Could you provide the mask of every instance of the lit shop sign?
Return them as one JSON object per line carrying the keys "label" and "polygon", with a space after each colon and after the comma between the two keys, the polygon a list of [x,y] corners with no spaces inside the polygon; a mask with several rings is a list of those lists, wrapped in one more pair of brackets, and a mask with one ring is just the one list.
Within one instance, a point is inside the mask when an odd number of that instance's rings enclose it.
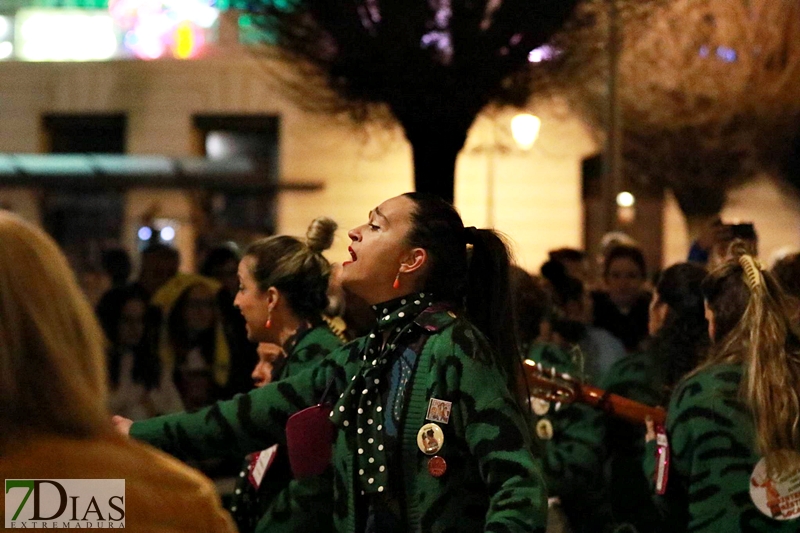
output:
{"label": "lit shop sign", "polygon": [[212,0],[110,0],[109,11],[115,22],[122,31],[124,49],[140,59],[155,59],[161,57],[170,57],[186,59],[200,55],[205,44],[213,39],[215,26],[219,16],[219,11],[208,3]]}
{"label": "lit shop sign", "polygon": [[111,16],[105,11],[96,11],[61,9],[22,9],[17,12],[15,24],[15,46],[14,55],[17,59],[29,61],[81,61],[105,60],[118,56],[118,39]]}
{"label": "lit shop sign", "polygon": [[[208,4],[209,0],[111,0],[108,10],[96,10],[53,8],[30,8],[17,11],[13,27],[13,42],[0,34],[0,59],[9,58],[26,61],[93,61],[130,58],[153,59],[167,57],[186,59],[201,55],[206,44],[214,40],[219,11]],[[0,30],[3,30],[2,19],[0,19]],[[8,55],[3,57],[6,47]]]}

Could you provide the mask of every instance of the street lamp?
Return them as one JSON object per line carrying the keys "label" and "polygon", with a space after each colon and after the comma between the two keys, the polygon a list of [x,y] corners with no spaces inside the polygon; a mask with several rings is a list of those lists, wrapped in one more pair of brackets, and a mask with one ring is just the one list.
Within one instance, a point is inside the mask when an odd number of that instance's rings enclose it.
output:
{"label": "street lamp", "polygon": [[541,119],[534,115],[527,113],[515,115],[511,120],[511,128],[512,136],[517,145],[524,150],[529,150],[534,144],[538,137],[541,126]]}
{"label": "street lamp", "polygon": [[626,207],[633,207],[635,203],[635,198],[633,194],[629,192],[621,192],[617,195],[616,200],[617,206],[625,208]]}

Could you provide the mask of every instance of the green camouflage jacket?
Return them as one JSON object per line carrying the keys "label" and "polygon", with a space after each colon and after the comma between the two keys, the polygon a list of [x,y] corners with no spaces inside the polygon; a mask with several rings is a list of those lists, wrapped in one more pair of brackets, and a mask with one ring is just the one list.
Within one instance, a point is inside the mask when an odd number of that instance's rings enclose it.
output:
{"label": "green camouflage jacket", "polygon": [[[405,418],[399,432],[403,470],[392,474],[401,478],[405,493],[399,495],[407,531],[444,533],[513,532],[543,532],[546,522],[546,494],[544,484],[530,450],[529,432],[524,418],[507,387],[504,377],[494,364],[489,345],[479,331],[467,321],[447,312],[423,313],[415,323],[417,336],[427,336],[405,393]],[[284,425],[291,414],[316,403],[330,382],[338,396],[359,370],[367,338],[358,339],[333,353],[314,369],[191,414],[171,415],[133,424],[131,435],[169,452],[185,450],[195,457],[212,457],[224,454],[240,455],[285,441]],[[364,516],[356,516],[357,505],[354,438],[355,426],[338,428],[333,451],[334,489],[334,523],[337,531],[354,533]],[[448,424],[441,424],[445,442],[437,454],[445,460],[448,469],[438,478],[428,471],[428,456],[421,451],[417,441],[418,430],[425,425],[430,398],[452,403]],[[416,343],[410,342],[397,348],[399,353]]]}
{"label": "green camouflage jacket", "polygon": [[[761,457],[754,451],[755,435],[752,416],[739,399],[738,391],[743,374],[741,364],[720,364],[706,368],[684,380],[675,391],[670,401],[666,425],[671,454],[667,493],[659,498],[667,509],[671,532],[716,533],[797,533],[800,529],[800,519],[781,521],[770,518],[757,509],[751,498],[751,475]],[[648,444],[645,456],[645,471],[652,473],[655,469],[654,452],[657,444],[653,441]],[[793,488],[796,495],[800,487]]]}

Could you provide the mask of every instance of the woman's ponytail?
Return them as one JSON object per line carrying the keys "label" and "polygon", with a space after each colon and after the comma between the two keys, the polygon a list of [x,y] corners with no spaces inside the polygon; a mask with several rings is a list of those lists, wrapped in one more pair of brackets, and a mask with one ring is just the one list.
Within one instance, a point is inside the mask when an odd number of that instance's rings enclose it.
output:
{"label": "woman's ponytail", "polygon": [[757,450],[765,457],[769,476],[790,472],[800,468],[800,331],[793,321],[789,302],[780,286],[770,274],[762,271],[757,261],[734,243],[731,249],[733,259],[710,273],[703,283],[703,293],[714,314],[716,345],[704,367],[727,361],[741,363],[746,374],[740,388],[740,394],[751,411],[755,427]]}
{"label": "woman's ponytail", "polygon": [[412,216],[412,227],[407,237],[408,245],[425,249],[429,257],[429,265],[424,289],[435,293],[441,299],[465,307],[469,319],[487,337],[494,347],[497,366],[505,370],[511,391],[517,390],[517,367],[521,364],[516,339],[511,292],[509,286],[510,256],[508,248],[502,238],[494,231],[471,227],[465,228],[459,214],[452,205],[435,196],[422,193],[408,193],[404,196],[415,202],[416,208]]}
{"label": "woman's ponytail", "polygon": [[471,251],[468,251],[468,273],[465,305],[469,318],[490,340],[498,352],[498,364],[506,373],[510,380],[517,375],[517,367],[520,360],[515,330],[513,309],[509,278],[511,259],[508,247],[501,236],[493,230],[469,228],[465,231],[471,234]]}

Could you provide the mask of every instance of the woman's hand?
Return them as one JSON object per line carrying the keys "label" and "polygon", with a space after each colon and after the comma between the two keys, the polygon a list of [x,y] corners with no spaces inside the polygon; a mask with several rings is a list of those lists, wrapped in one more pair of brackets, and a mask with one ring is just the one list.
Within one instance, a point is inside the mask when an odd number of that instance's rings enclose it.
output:
{"label": "woman's hand", "polygon": [[657,439],[656,434],[652,417],[648,416],[645,419],[646,429],[646,433],[645,437],[646,443]]}
{"label": "woman's hand", "polygon": [[119,434],[125,436],[129,436],[130,428],[134,422],[132,420],[118,415],[112,416],[112,423]]}

